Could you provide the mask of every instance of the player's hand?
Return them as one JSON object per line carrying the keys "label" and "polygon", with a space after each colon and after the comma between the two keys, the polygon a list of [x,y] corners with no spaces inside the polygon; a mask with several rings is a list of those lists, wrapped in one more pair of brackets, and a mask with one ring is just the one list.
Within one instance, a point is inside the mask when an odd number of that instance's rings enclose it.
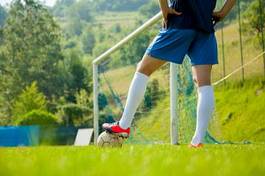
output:
{"label": "player's hand", "polygon": [[226,15],[221,11],[215,11],[217,12],[213,12],[213,15],[212,13],[214,24],[215,24],[223,20]]}
{"label": "player's hand", "polygon": [[162,24],[163,28],[165,28],[166,30],[168,23],[168,17],[171,15],[177,15],[178,16],[182,14],[181,12],[177,12],[175,9],[171,8],[167,8],[167,9],[162,10],[163,20]]}

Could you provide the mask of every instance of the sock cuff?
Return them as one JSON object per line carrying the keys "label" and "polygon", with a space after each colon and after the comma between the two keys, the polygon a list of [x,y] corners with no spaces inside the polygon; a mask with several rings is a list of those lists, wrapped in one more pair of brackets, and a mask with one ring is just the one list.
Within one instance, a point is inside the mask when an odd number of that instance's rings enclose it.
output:
{"label": "sock cuff", "polygon": [[211,85],[207,85],[199,87],[198,88],[198,92],[202,93],[201,92],[209,91],[213,91],[213,86]]}
{"label": "sock cuff", "polygon": [[135,75],[141,78],[142,78],[142,79],[147,81],[149,78],[150,77],[140,72],[135,72]]}

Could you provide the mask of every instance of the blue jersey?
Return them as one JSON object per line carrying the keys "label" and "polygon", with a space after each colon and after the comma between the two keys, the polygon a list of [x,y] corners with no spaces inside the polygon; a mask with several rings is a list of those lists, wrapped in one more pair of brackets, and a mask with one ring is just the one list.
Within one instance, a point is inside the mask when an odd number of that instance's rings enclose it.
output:
{"label": "blue jersey", "polygon": [[179,12],[182,12],[182,15],[178,16],[174,15],[170,15],[168,18],[168,27],[171,28],[190,29],[194,29],[210,33],[214,32],[214,28],[212,14],[216,5],[216,0],[170,0],[170,7],[174,9]]}

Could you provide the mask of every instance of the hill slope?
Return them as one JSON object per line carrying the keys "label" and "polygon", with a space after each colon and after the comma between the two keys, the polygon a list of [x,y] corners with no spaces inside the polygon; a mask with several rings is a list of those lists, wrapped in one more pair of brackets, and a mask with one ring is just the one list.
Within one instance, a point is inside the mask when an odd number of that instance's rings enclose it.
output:
{"label": "hill slope", "polygon": [[[226,86],[221,86],[215,87],[216,105],[216,110],[210,126],[210,132],[220,141],[231,141],[235,142],[247,140],[254,142],[265,142],[265,117],[264,113],[265,105],[265,82],[260,79],[254,79],[252,80],[246,81],[244,85],[239,82],[227,84]],[[136,126],[147,139],[151,139],[159,141],[169,142],[169,125],[170,121],[169,106],[169,97],[166,97],[164,100],[160,101],[158,105],[151,110],[150,114],[146,114],[136,122]],[[182,120],[182,124],[179,124],[180,134],[181,140],[185,135],[190,138],[193,132],[194,124],[190,122],[195,117],[186,116],[187,121]],[[180,111],[189,111],[189,107],[185,109],[181,109]],[[190,123],[192,124],[185,124]]]}

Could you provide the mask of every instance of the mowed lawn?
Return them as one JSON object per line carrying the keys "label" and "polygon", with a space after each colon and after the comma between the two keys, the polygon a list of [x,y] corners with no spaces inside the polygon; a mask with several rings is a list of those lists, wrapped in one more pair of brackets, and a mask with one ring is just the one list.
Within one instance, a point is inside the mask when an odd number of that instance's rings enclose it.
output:
{"label": "mowed lawn", "polygon": [[18,175],[33,176],[57,176],[61,175],[66,176],[80,176],[97,175],[101,176],[118,175],[157,175],[161,176],[174,175],[194,175],[212,176],[216,175],[221,176],[260,176],[265,175],[265,144],[250,145],[207,145],[202,149],[190,149],[185,145],[176,146],[166,145],[127,145],[122,148],[99,148],[94,146],[84,147],[47,147],[25,148],[0,148],[0,176]]}

